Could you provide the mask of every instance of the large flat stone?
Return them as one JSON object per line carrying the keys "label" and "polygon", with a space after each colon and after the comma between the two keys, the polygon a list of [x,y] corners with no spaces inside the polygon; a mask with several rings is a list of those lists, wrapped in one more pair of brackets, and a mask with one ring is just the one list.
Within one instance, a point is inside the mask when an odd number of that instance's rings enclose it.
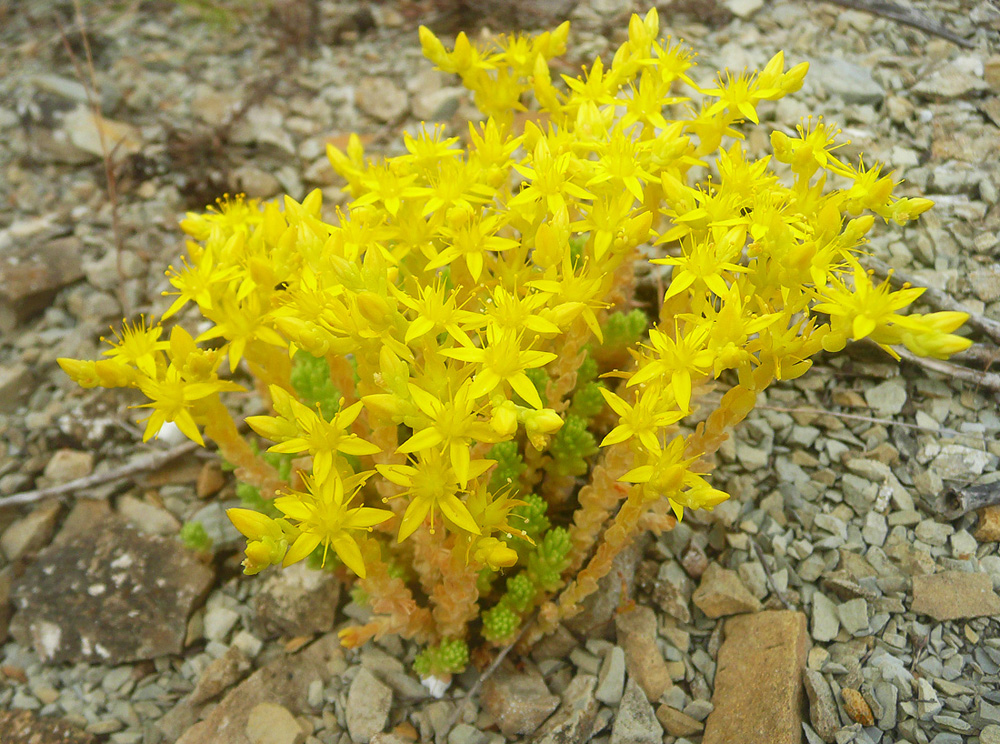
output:
{"label": "large flat stone", "polygon": [[802,676],[809,645],[806,615],[791,611],[766,611],[733,617],[726,621],[724,642],[719,651],[713,698],[714,709],[707,720],[703,744],[800,744],[805,700]]}
{"label": "large flat stone", "polygon": [[947,571],[934,574],[913,576],[913,596],[912,611],[918,614],[928,615],[938,621],[1000,615],[1000,597],[993,590],[991,577],[985,573],[970,573],[954,571]]}
{"label": "large flat stone", "polygon": [[16,613],[9,630],[22,645],[31,645],[45,662],[96,662],[110,666],[182,652],[188,618],[213,585],[214,571],[200,562],[176,540],[144,535],[115,519],[98,524],[93,531],[50,544],[15,582],[13,597]]}
{"label": "large flat stone", "polygon": [[51,718],[39,718],[33,712],[26,710],[14,710],[12,711],[0,711],[0,743],[5,744],[83,744],[93,744],[97,740],[92,736],[66,722]]}

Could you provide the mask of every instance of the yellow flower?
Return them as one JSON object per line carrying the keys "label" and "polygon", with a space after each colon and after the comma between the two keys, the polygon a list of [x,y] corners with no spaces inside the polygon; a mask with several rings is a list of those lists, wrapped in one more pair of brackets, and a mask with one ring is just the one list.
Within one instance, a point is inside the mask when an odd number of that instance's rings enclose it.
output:
{"label": "yellow flower", "polygon": [[124,320],[121,332],[114,331],[117,342],[109,342],[112,348],[103,352],[104,356],[109,356],[117,363],[134,366],[149,377],[156,377],[157,360],[161,357],[158,353],[170,347],[168,342],[159,340],[163,328],[159,325],[146,326],[146,318],[140,315],[140,320],[131,326]]}
{"label": "yellow flower", "polygon": [[361,578],[366,578],[366,571],[360,548],[355,535],[358,531],[367,531],[393,517],[393,511],[366,507],[350,507],[357,494],[357,489],[345,497],[345,485],[339,476],[335,474],[321,481],[314,477],[304,476],[306,492],[292,490],[274,500],[274,506],[296,524],[299,534],[288,550],[282,562],[284,568],[301,560],[322,544],[324,548],[323,561],[324,566],[328,550],[332,548],[345,565]]}
{"label": "yellow flower", "polygon": [[609,405],[620,417],[620,424],[607,434],[600,446],[606,446],[627,441],[635,436],[649,452],[658,452],[660,448],[658,435],[662,429],[680,420],[685,415],[683,411],[669,410],[665,403],[658,388],[647,388],[641,392],[639,398],[633,406],[629,404],[612,392],[602,387],[599,390]]}

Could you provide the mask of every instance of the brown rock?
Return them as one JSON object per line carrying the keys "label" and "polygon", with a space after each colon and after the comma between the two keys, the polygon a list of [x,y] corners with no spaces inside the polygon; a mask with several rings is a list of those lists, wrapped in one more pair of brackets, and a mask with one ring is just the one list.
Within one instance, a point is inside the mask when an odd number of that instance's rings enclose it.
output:
{"label": "brown rock", "polygon": [[939,621],[980,617],[1000,614],[1000,597],[992,590],[992,580],[988,574],[948,571],[935,574],[913,576],[913,602],[910,610],[916,613],[930,616]]}
{"label": "brown rock", "polygon": [[204,670],[188,700],[190,705],[199,705],[216,697],[244,677],[251,669],[252,663],[238,647],[232,646],[221,656],[212,661]]}
{"label": "brown rock", "polygon": [[269,702],[264,702],[256,705],[249,713],[245,731],[252,744],[301,744],[306,739],[307,733],[293,715],[286,707]]}
{"label": "brown rock", "polygon": [[1000,506],[988,506],[978,511],[978,522],[973,536],[980,542],[1000,542]]}
{"label": "brown rock", "polygon": [[512,665],[506,664],[483,684],[481,698],[482,706],[494,719],[505,736],[510,737],[533,734],[560,704],[560,699],[549,692],[541,675],[534,669],[523,672],[516,671]]}
{"label": "brown rock", "polygon": [[303,714],[309,684],[316,679],[326,681],[333,676],[343,658],[343,652],[336,634],[328,634],[306,648],[298,654],[280,657],[260,669],[228,693],[204,720],[193,725],[177,740],[177,744],[252,744],[245,729],[251,712],[260,703],[267,702],[283,706],[295,714]]}
{"label": "brown rock", "polygon": [[693,603],[709,618],[717,618],[730,615],[760,611],[761,603],[744,585],[736,572],[725,569],[713,562],[707,569],[703,575],[699,586],[692,596]]}
{"label": "brown rock", "polygon": [[15,583],[13,595],[17,612],[11,624],[11,634],[23,645],[31,644],[45,662],[95,662],[113,665],[182,652],[187,618],[211,588],[215,573],[174,540],[143,535],[116,520],[99,524],[95,530],[49,546]]}
{"label": "brown rock", "polygon": [[[27,398],[29,393],[34,389],[32,371],[27,365],[16,363],[12,365],[0,365],[0,413],[12,413],[16,411],[20,403]],[[4,301],[0,297],[0,334],[5,333],[2,306]],[[15,321],[11,321],[12,328]]]}
{"label": "brown rock", "polygon": [[93,736],[59,719],[38,718],[30,711],[22,710],[0,711],[0,741],[4,744],[67,744],[93,744],[97,741]]}
{"label": "brown rock", "polygon": [[309,636],[331,631],[334,625],[335,613],[340,598],[340,582],[331,572],[309,569],[303,562],[271,574],[264,582],[254,601],[257,627],[265,637],[283,636]]}
{"label": "brown rock", "polygon": [[3,249],[3,256],[0,260],[0,333],[9,333],[19,324],[49,306],[58,290],[82,278],[83,274],[80,256],[82,249],[82,243],[75,237],[66,237],[39,243],[37,239],[25,240]]}
{"label": "brown rock", "polygon": [[841,695],[844,702],[845,711],[852,720],[866,727],[874,725],[874,717],[870,707],[861,693],[857,690],[845,687],[841,691]]}
{"label": "brown rock", "polygon": [[59,449],[50,458],[44,469],[43,474],[51,485],[63,484],[90,475],[93,470],[93,453],[70,449]]}
{"label": "brown rock", "polygon": [[800,744],[805,698],[802,677],[809,645],[806,615],[791,611],[765,611],[731,618],[726,621],[725,630],[726,638],[719,652],[713,698],[714,709],[707,720],[703,744]]}
{"label": "brown rock", "polygon": [[643,690],[649,701],[654,702],[673,684],[664,659],[656,643],[657,633],[657,621],[653,610],[644,606],[637,606],[616,616],[616,625],[619,643],[625,652],[625,662],[629,677],[635,680]]}
{"label": "brown rock", "polygon": [[701,722],[663,703],[656,709],[656,716],[667,734],[676,737],[687,737],[701,734],[705,726]]}
{"label": "brown rock", "polygon": [[181,530],[181,523],[167,510],[161,507],[130,495],[124,495],[117,503],[118,514],[142,533],[165,536],[175,535]]}
{"label": "brown rock", "polygon": [[57,519],[62,510],[61,504],[57,502],[48,502],[35,507],[31,513],[10,525],[0,537],[0,549],[9,561],[13,561],[25,555],[39,550],[48,544],[51,539]]}
{"label": "brown rock", "polygon": [[9,565],[0,571],[0,644],[6,642],[8,635],[9,623],[13,608],[11,602],[11,592],[13,580],[11,567]]}
{"label": "brown rock", "polygon": [[215,461],[209,461],[204,463],[199,472],[196,484],[196,494],[198,498],[203,499],[210,497],[219,491],[225,483],[225,478],[223,474],[219,463]]}

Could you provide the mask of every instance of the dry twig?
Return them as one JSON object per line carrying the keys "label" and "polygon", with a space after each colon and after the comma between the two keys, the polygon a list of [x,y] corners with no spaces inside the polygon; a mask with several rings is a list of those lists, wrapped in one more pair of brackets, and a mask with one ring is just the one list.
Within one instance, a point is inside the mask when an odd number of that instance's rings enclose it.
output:
{"label": "dry twig", "polygon": [[858,10],[891,20],[947,40],[959,46],[970,49],[976,47],[973,43],[947,28],[937,23],[916,9],[904,7],[884,0],[829,0],[832,4],[851,9]]}
{"label": "dry twig", "polygon": [[968,513],[986,507],[1000,504],[1000,482],[981,485],[975,485],[958,488],[949,488],[944,491],[938,504],[938,510],[942,517],[949,521],[953,521]]}
{"label": "dry twig", "polygon": [[132,462],[112,470],[94,474],[55,486],[20,493],[0,498],[0,507],[26,504],[50,497],[63,495],[73,491],[81,490],[117,481],[138,473],[158,468],[198,448],[198,444],[192,441],[187,441],[165,451],[156,452],[138,458]]}
{"label": "dry twig", "polygon": [[931,358],[919,357],[904,349],[896,349],[901,359],[937,373],[995,391],[1000,391],[1000,374],[983,371],[974,370],[945,361]]}
{"label": "dry twig", "polygon": [[762,567],[769,585],[776,596],[786,610],[791,610],[792,608],[782,592],[778,589],[766,560],[763,550],[759,543],[751,536],[749,540]]}

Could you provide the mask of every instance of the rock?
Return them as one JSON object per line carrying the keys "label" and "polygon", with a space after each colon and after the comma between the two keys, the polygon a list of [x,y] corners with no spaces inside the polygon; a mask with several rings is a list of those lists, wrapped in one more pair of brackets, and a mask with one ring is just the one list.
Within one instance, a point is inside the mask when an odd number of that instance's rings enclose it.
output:
{"label": "rock", "polygon": [[582,674],[575,677],[562,693],[559,708],[538,730],[532,740],[534,744],[573,744],[589,741],[592,735],[599,707],[595,694],[597,679],[591,675]]}
{"label": "rock", "polygon": [[973,291],[978,299],[986,303],[994,302],[1000,298],[1000,268],[994,267],[990,267],[972,271],[968,274],[968,279]]}
{"label": "rock", "polygon": [[880,416],[889,416],[899,414],[908,399],[904,381],[898,377],[881,383],[865,390],[864,397],[869,406]]}
{"label": "rock", "polygon": [[840,58],[830,57],[811,63],[810,78],[818,82],[829,94],[839,96],[845,103],[878,105],[885,98],[885,91],[873,78],[870,69]]}
{"label": "rock", "polygon": [[236,646],[232,646],[221,656],[215,659],[205,668],[187,702],[192,705],[199,705],[216,697],[243,678],[252,669],[252,664],[249,658]]}
{"label": "rock", "polygon": [[9,333],[18,325],[49,306],[58,290],[81,279],[83,271],[80,257],[83,249],[82,244],[76,237],[70,237],[41,241],[36,237],[29,240],[12,239],[0,232],[0,319],[0,334]]}
{"label": "rock", "polygon": [[216,605],[209,607],[205,613],[203,624],[203,635],[207,640],[222,643],[226,641],[233,628],[239,620],[239,613],[228,607]]}
{"label": "rock", "polygon": [[57,663],[82,661],[114,665],[182,652],[187,618],[213,585],[214,573],[174,540],[142,535],[116,520],[99,525],[96,530],[49,546],[15,583],[14,600],[17,612],[11,624],[11,633],[24,645],[32,644],[43,661]]}
{"label": "rock", "polygon": [[409,104],[407,93],[388,77],[369,77],[361,80],[356,89],[355,96],[355,103],[362,112],[380,121],[388,123],[399,119],[406,114]]}
{"label": "rock", "polygon": [[714,708],[707,721],[703,744],[726,744],[731,741],[746,744],[798,744],[801,740],[802,714],[805,696],[802,676],[809,644],[805,614],[791,611],[766,611],[729,618],[725,625],[725,639],[719,651],[712,701]]}
{"label": "rock", "polygon": [[955,571],[948,571],[935,574],[913,576],[913,602],[910,610],[916,613],[930,616],[939,621],[989,616],[1000,614],[1000,596],[994,593],[990,576],[985,573],[970,573]]}
{"label": "rock", "polygon": [[715,563],[711,563],[705,572],[697,589],[692,596],[692,601],[708,618],[717,618],[736,614],[760,611],[761,602],[749,592],[740,579],[737,573],[723,568]]}
{"label": "rock", "polygon": [[981,744],[1000,744],[1000,725],[988,725],[981,730],[979,739]]}
{"label": "rock", "polygon": [[987,452],[958,444],[946,444],[940,448],[940,451],[928,467],[934,470],[940,478],[947,480],[963,481],[968,482],[973,480],[984,472],[986,468],[993,460],[993,456]]}
{"label": "rock", "polygon": [[610,744],[661,744],[663,734],[663,730],[645,694],[635,681],[630,679],[627,685],[612,726]]}
{"label": "rock", "polygon": [[49,718],[39,718],[30,710],[0,710],[0,742],[7,744],[77,744],[96,744],[97,740],[91,735],[66,722]]}
{"label": "rock", "polygon": [[840,625],[846,630],[853,635],[866,635],[869,628],[868,607],[866,600],[863,598],[856,598],[843,603],[837,608]]}
{"label": "rock", "polygon": [[722,5],[736,16],[742,19],[748,19],[764,6],[763,0],[723,0]]}
{"label": "rock", "polygon": [[315,680],[326,681],[343,669],[343,652],[337,635],[331,633],[321,638],[298,653],[279,657],[257,671],[229,692],[205,719],[193,725],[177,740],[176,744],[247,744],[246,726],[251,712],[258,704],[266,702],[283,706],[294,714],[303,714],[309,685]]}
{"label": "rock", "polygon": [[841,691],[845,711],[853,721],[867,727],[873,726],[875,722],[873,714],[871,709],[861,693],[857,690],[845,687]]}
{"label": "rock", "polygon": [[362,668],[351,684],[347,699],[346,710],[347,726],[353,741],[359,744],[367,744],[375,734],[383,731],[387,725],[393,697],[392,690],[366,669]]}
{"label": "rock", "polygon": [[657,707],[656,716],[666,733],[675,737],[683,737],[700,735],[704,728],[703,723],[668,705],[664,704]]}
{"label": "rock", "polygon": [[8,561],[14,561],[27,554],[40,550],[50,542],[58,518],[63,508],[58,501],[39,504],[27,515],[11,524],[0,536],[0,549]]}
{"label": "rock", "polygon": [[[20,363],[16,363],[12,365],[0,365],[0,413],[14,413],[33,388],[34,377],[29,367]],[[16,324],[16,320],[10,319],[9,328],[5,329],[4,312],[4,301],[2,295],[2,285],[0,285],[0,333],[10,332]],[[2,495],[11,495],[7,492]]]}
{"label": "rock", "polygon": [[269,702],[264,702],[258,704],[250,710],[245,728],[246,736],[252,744],[302,744],[306,737],[306,733],[290,711],[284,706]]}
{"label": "rock", "polygon": [[128,123],[111,120],[94,113],[89,106],[82,104],[66,115],[63,121],[63,129],[68,135],[69,142],[80,151],[94,158],[102,158],[106,154],[113,162],[120,163],[128,156],[136,154],[141,150],[143,143],[140,131]]}
{"label": "rock", "polygon": [[875,697],[882,709],[882,713],[878,718],[877,724],[882,731],[890,731],[896,727],[897,719],[897,705],[899,692],[896,686],[886,681],[875,683],[873,693]]}
{"label": "rock", "polygon": [[626,665],[624,650],[619,646],[614,646],[607,653],[600,668],[597,687],[594,696],[601,702],[611,706],[616,706],[620,701],[624,690]]}
{"label": "rock", "polygon": [[675,561],[667,561],[660,565],[653,589],[652,598],[659,608],[669,615],[684,623],[690,623],[691,619],[690,608],[692,585],[685,570]]}
{"label": "rock", "polygon": [[822,740],[831,744],[834,740],[836,731],[840,728],[840,723],[837,706],[829,685],[819,672],[812,670],[806,670],[804,674],[804,683],[809,702],[809,712],[811,725]]}
{"label": "rock", "polygon": [[118,513],[129,523],[141,532],[148,534],[165,536],[176,535],[180,530],[181,524],[170,512],[163,508],[128,495],[118,500],[117,507]]}
{"label": "rock", "polygon": [[303,561],[271,574],[264,582],[254,600],[256,627],[265,638],[278,635],[291,636],[303,636],[329,632],[333,629],[340,597],[340,582],[332,573],[322,570],[311,570]]}
{"label": "rock", "polygon": [[622,612],[616,616],[616,627],[620,644],[625,651],[625,662],[629,677],[635,680],[643,690],[650,701],[656,701],[672,684],[667,666],[657,644],[657,622],[655,614],[649,607],[636,606],[629,611]]}
{"label": "rock", "polygon": [[209,461],[204,463],[199,471],[196,483],[196,494],[199,499],[205,499],[217,493],[225,485],[225,478],[222,472],[220,464],[214,461]]}
{"label": "rock", "polygon": [[983,78],[983,64],[981,58],[971,55],[962,55],[947,63],[938,69],[920,77],[917,83],[913,86],[912,91],[926,98],[934,100],[947,100],[971,97],[986,90],[990,87]]}
{"label": "rock", "polygon": [[0,570],[0,644],[5,643],[8,637],[9,623],[12,612],[11,599],[11,593],[13,582],[13,568],[9,565]]}
{"label": "rock", "polygon": [[1000,506],[990,506],[979,510],[978,515],[978,522],[973,536],[980,542],[1000,542]]}
{"label": "rock", "polygon": [[525,672],[517,672],[512,665],[506,664],[483,684],[481,696],[482,707],[494,718],[503,734],[508,737],[529,735],[535,732],[560,704],[560,699],[550,693],[541,675],[530,666]]}
{"label": "rock", "polygon": [[634,540],[614,558],[611,571],[599,581],[598,590],[581,602],[582,610],[576,615],[564,622],[569,631],[588,638],[601,637],[610,637],[613,620],[619,607],[634,597],[636,570],[640,561],[651,541],[651,534],[647,532]]}
{"label": "rock", "polygon": [[281,190],[281,183],[274,175],[256,166],[249,164],[244,164],[233,171],[230,175],[230,187],[235,191],[246,194],[248,198],[269,199],[277,195]]}
{"label": "rock", "polygon": [[817,591],[813,594],[812,617],[812,636],[814,640],[822,642],[832,641],[836,636],[839,630],[839,618],[836,605],[821,592]]}
{"label": "rock", "polygon": [[43,474],[51,485],[60,485],[90,475],[93,470],[93,453],[70,449],[59,449],[52,456],[46,464]]}

